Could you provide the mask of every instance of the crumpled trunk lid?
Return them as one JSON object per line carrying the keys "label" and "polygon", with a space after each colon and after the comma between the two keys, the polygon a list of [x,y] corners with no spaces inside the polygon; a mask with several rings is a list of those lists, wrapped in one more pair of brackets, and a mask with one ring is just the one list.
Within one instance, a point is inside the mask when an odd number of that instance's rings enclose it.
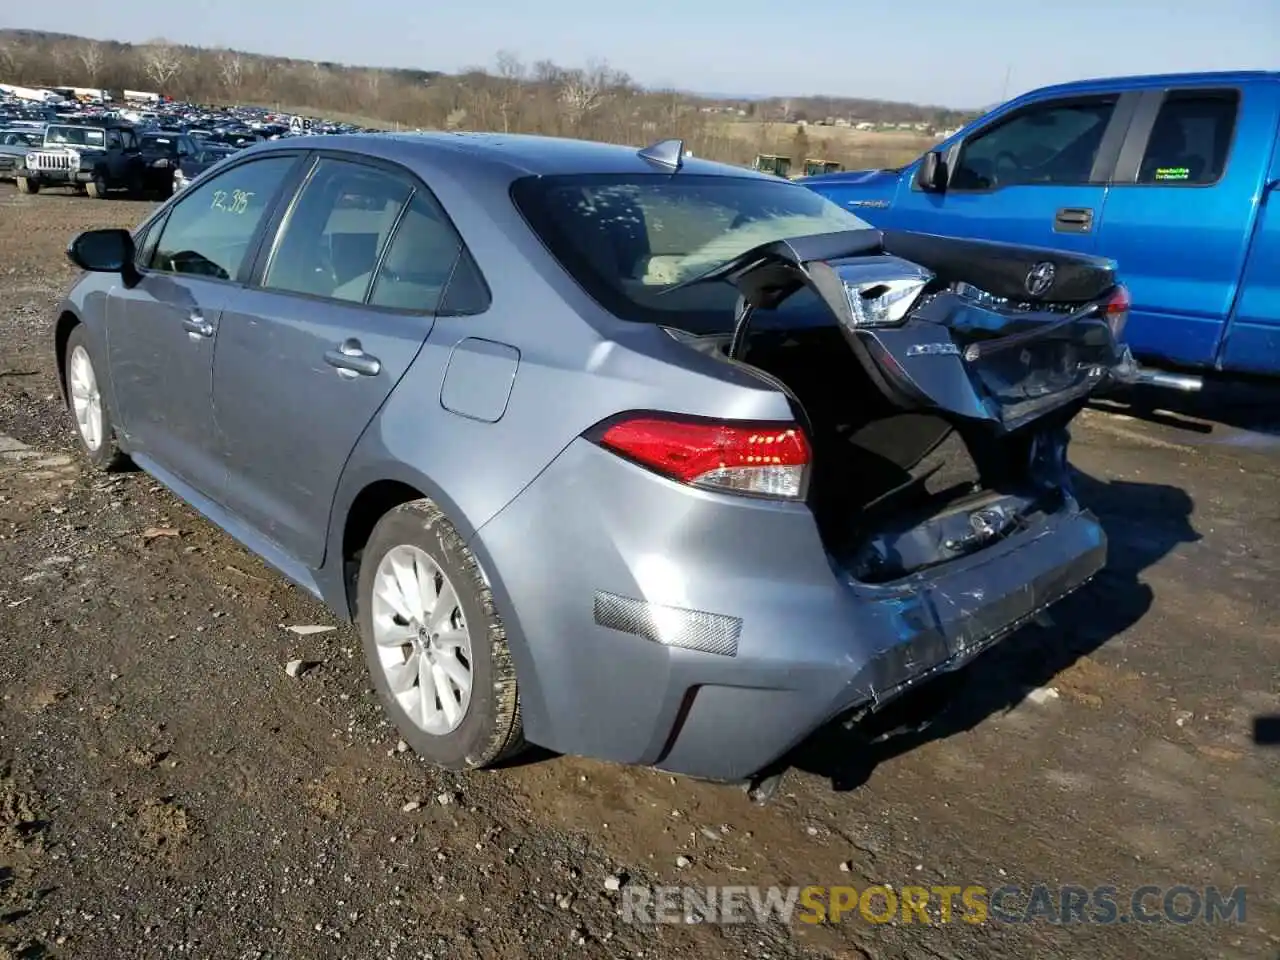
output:
{"label": "crumpled trunk lid", "polygon": [[[1019,246],[903,232],[857,231],[780,241],[752,249],[714,273],[739,288],[745,303],[733,344],[741,344],[753,309],[773,309],[802,287],[814,290],[835,316],[845,338],[872,379],[902,409],[938,409],[957,419],[987,423],[999,431],[1011,431],[1088,395],[1123,361],[1110,300],[1119,290],[1114,262],[1100,258]],[[914,298],[903,316],[892,323],[867,322],[861,296],[895,294],[895,283]],[[912,275],[920,281],[913,293]]]}

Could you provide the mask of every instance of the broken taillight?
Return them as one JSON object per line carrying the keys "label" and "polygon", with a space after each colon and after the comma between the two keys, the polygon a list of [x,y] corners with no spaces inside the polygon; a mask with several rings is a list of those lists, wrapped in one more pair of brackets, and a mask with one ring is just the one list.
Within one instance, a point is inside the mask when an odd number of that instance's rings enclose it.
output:
{"label": "broken taillight", "polygon": [[797,423],[756,423],[706,420],[651,413],[639,413],[614,419],[597,431],[594,440],[605,448],[662,475],[693,486],[725,492],[781,499],[800,499],[805,496],[811,452],[807,438]]}
{"label": "broken taillight", "polygon": [[1116,286],[1102,306],[1102,311],[1114,338],[1119,341],[1126,325],[1132,302],[1129,290],[1121,284]]}

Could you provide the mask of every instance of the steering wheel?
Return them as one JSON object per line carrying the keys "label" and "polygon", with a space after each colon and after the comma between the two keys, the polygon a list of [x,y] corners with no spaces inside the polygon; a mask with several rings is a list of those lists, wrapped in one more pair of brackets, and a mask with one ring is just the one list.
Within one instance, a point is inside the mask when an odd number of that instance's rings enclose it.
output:
{"label": "steering wheel", "polygon": [[1016,182],[1020,179],[1020,175],[1024,172],[1024,168],[1016,156],[1007,149],[996,154],[993,163],[993,169],[994,177],[997,183]]}

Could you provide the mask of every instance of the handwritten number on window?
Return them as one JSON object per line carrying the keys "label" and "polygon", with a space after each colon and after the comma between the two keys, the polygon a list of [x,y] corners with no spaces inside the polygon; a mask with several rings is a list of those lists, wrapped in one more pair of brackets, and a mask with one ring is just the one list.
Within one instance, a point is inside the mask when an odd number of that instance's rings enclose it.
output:
{"label": "handwritten number on window", "polygon": [[248,210],[250,200],[255,196],[255,192],[236,189],[229,192],[224,190],[217,190],[212,193],[211,208],[228,213],[239,215],[244,213]]}

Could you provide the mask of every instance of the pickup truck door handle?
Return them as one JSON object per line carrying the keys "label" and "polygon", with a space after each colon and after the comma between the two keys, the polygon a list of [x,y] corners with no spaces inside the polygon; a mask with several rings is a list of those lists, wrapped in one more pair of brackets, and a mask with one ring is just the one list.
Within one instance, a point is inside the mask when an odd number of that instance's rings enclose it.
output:
{"label": "pickup truck door handle", "polygon": [[340,376],[349,379],[359,376],[377,376],[382,368],[379,359],[364,352],[359,341],[355,339],[347,339],[335,348],[325,352],[324,357],[325,362],[336,369]]}
{"label": "pickup truck door handle", "polygon": [[188,317],[182,321],[184,327],[188,332],[189,339],[198,340],[212,337],[214,333],[214,325],[205,319],[199,311],[193,311]]}
{"label": "pickup truck door handle", "polygon": [[1057,210],[1054,221],[1054,231],[1061,233],[1089,233],[1092,228],[1094,212],[1091,208],[1073,208],[1069,207]]}

